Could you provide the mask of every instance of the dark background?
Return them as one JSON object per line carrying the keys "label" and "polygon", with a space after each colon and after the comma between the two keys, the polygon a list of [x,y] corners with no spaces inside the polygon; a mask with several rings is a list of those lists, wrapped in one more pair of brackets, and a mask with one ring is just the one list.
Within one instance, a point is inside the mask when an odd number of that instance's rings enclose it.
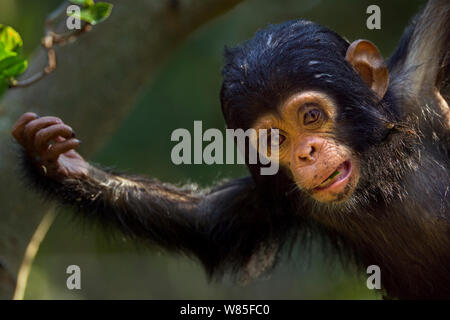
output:
{"label": "dark background", "polygon": [[[225,15],[198,30],[162,65],[158,76],[150,83],[146,84],[133,110],[121,127],[97,155],[91,160],[129,172],[144,174],[175,183],[195,181],[203,187],[224,178],[246,175],[245,166],[172,165],[170,153],[174,143],[170,141],[171,132],[177,128],[193,129],[193,120],[203,120],[203,131],[211,127],[225,129],[220,109],[219,98],[223,49],[225,45],[232,46],[252,36],[256,30],[270,24],[297,18],[309,19],[333,29],[350,41],[363,37],[374,42],[386,57],[390,55],[408,22],[424,2],[419,0],[383,1],[287,0],[283,1],[251,0],[243,3]],[[60,214],[42,244],[32,269],[25,297],[29,299],[105,299],[109,298],[162,299],[330,299],[379,299],[380,295],[366,288],[364,274],[358,276],[354,271],[344,272],[338,261],[313,247],[311,253],[294,250],[293,259],[283,261],[272,274],[265,276],[249,285],[243,286],[226,280],[209,284],[199,264],[184,257],[163,252],[157,248],[143,248],[118,236],[109,241],[103,231],[92,228],[66,214]],[[17,29],[24,38],[26,55],[31,55],[43,33],[42,27],[44,18],[59,4],[60,0],[0,0],[0,23],[10,25]],[[70,292],[66,287],[66,267],[72,264],[80,265],[82,272],[82,290]],[[366,26],[366,7],[376,3],[381,9],[382,30],[368,30]],[[114,43],[111,43],[111,54],[114,54]],[[79,133],[84,128],[73,128]],[[103,107],[108,113],[108,106]]]}

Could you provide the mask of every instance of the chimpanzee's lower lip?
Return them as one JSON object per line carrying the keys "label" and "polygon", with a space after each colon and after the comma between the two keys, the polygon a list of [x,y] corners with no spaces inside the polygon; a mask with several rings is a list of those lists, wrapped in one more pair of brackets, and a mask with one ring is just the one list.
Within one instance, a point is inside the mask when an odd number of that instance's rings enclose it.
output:
{"label": "chimpanzee's lower lip", "polygon": [[[314,191],[323,191],[327,190],[336,189],[338,188],[342,185],[347,183],[349,177],[350,177],[352,170],[352,164],[350,160],[346,160],[336,168],[336,170],[332,172],[328,178],[323,181],[320,185],[315,188],[314,187]],[[329,178],[334,175],[336,171],[340,172],[331,179]]]}

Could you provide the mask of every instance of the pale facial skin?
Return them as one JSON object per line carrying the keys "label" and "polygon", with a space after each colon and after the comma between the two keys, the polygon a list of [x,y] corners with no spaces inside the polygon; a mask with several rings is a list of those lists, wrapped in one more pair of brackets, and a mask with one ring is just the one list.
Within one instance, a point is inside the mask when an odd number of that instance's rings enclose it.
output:
{"label": "pale facial skin", "polygon": [[299,188],[307,192],[316,200],[322,202],[336,202],[345,200],[352,194],[357,185],[359,178],[359,164],[348,147],[337,142],[333,135],[336,116],[336,105],[332,99],[324,93],[317,91],[304,91],[292,96],[278,108],[276,113],[267,114],[257,119],[253,126],[256,129],[279,129],[279,158],[280,166],[287,168],[293,180]]}

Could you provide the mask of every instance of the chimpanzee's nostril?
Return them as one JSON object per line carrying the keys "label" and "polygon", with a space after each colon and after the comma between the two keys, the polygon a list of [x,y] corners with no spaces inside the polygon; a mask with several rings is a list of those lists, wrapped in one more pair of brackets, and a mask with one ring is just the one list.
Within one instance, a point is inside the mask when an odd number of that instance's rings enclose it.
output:
{"label": "chimpanzee's nostril", "polygon": [[308,162],[313,161],[315,157],[316,149],[314,146],[310,146],[309,149],[309,154],[305,149],[305,153],[301,155],[299,155],[299,159],[303,162]]}

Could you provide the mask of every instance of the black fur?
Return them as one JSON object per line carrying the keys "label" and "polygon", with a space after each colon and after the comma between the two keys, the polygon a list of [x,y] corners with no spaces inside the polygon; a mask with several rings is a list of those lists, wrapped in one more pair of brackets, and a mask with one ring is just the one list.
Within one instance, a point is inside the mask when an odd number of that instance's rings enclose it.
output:
{"label": "black fur", "polygon": [[[118,228],[129,237],[143,240],[149,244],[156,244],[165,248],[196,257],[202,262],[209,276],[220,276],[229,271],[238,276],[241,281],[247,281],[272,266],[284,244],[294,238],[294,232],[298,232],[307,223],[300,223],[303,219],[292,214],[293,210],[287,210],[285,206],[271,206],[268,199],[261,198],[253,179],[249,177],[233,180],[207,190],[195,191],[198,187],[191,185],[181,188],[161,183],[155,179],[146,179],[142,177],[121,175],[114,173],[107,169],[99,169],[92,166],[88,180],[67,179],[61,183],[50,179],[43,179],[42,172],[26,154],[22,151],[22,165],[25,174],[35,188],[48,198],[57,200],[63,204],[75,206],[78,212],[93,222],[108,227]],[[118,177],[137,183],[133,186],[124,186]],[[271,261],[266,266],[254,258]]]}
{"label": "black fur", "polygon": [[[177,188],[154,180],[120,175],[93,167],[88,179],[57,182],[44,178],[31,161],[25,157],[26,171],[38,189],[67,204],[75,205],[85,216],[122,229],[127,235],[198,257],[210,275],[223,274],[226,270],[252,277],[272,266],[282,248],[290,245],[299,237],[307,239],[310,232],[322,234],[335,249],[362,267],[374,264],[381,266],[383,288],[389,296],[401,298],[450,298],[450,269],[449,130],[433,91],[412,91],[410,84],[425,77],[424,69],[437,74],[448,71],[445,58],[410,62],[413,52],[435,34],[446,33],[440,40],[433,41],[437,52],[444,52],[450,29],[433,29],[433,24],[420,23],[432,19],[438,25],[447,24],[448,15],[431,16],[421,13],[407,30],[389,64],[392,79],[386,95],[380,102],[344,59],[349,43],[332,31],[311,22],[297,20],[269,27],[256,33],[254,38],[235,48],[227,49],[221,98],[223,113],[229,128],[250,128],[257,115],[273,110],[292,93],[307,89],[321,90],[333,96],[339,104],[336,138],[352,149],[362,164],[360,181],[356,190],[349,200],[336,204],[323,204],[315,201],[301,190],[293,189],[293,183],[283,171],[274,176],[259,176],[259,165],[248,166],[253,176],[231,181],[209,190],[197,191],[195,187]],[[429,8],[449,11],[448,1],[431,1],[426,12],[435,12]]]}

